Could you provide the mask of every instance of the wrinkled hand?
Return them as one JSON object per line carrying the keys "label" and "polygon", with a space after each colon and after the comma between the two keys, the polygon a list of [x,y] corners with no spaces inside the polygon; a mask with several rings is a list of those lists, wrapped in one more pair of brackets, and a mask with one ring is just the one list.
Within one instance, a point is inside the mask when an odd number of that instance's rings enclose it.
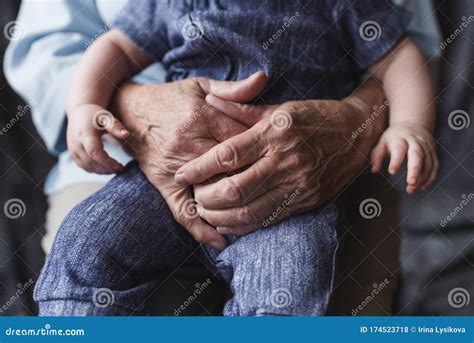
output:
{"label": "wrinkled hand", "polygon": [[[292,101],[276,106],[255,106],[227,101],[209,94],[206,99],[215,108],[251,128],[214,147],[199,157],[187,163],[179,169],[176,175],[176,182],[183,185],[195,184],[195,197],[199,204],[198,211],[207,222],[217,227],[218,232],[225,234],[243,235],[263,226],[270,225],[291,215],[314,208],[331,199],[356,176],[360,173],[366,163],[366,156],[358,151],[360,143],[351,137],[353,130],[359,126],[365,115],[361,111],[368,110],[348,101],[314,100],[302,101]],[[209,178],[224,173],[228,175],[213,183],[207,182]]]}
{"label": "wrinkled hand", "polygon": [[175,172],[187,162],[205,153],[217,144],[245,131],[247,127],[210,106],[205,101],[206,94],[212,93],[234,101],[245,102],[257,96],[265,86],[266,79],[263,73],[257,73],[248,79],[237,82],[227,82],[210,80],[202,78],[188,79],[171,83],[152,85],[128,85],[134,88],[127,91],[126,104],[120,104],[120,99],[116,100],[122,108],[120,117],[124,125],[133,133],[127,141],[132,154],[138,161],[141,169],[152,184],[161,192],[177,221],[185,227],[199,243],[207,243],[223,250],[227,241],[215,229],[199,217],[193,197],[192,188],[174,183]]}

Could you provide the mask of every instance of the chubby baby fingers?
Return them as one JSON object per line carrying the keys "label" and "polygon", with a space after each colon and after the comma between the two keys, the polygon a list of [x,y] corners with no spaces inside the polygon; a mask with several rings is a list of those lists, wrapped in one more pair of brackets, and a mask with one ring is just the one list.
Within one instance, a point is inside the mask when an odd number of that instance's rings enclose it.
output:
{"label": "chubby baby fingers", "polygon": [[[406,181],[408,185],[407,188],[407,192],[410,193],[414,192],[419,186],[422,180],[423,174],[424,169],[430,167],[431,161],[422,147],[422,146],[414,141],[410,143],[408,151],[407,177]],[[428,161],[426,158],[428,157]]]}
{"label": "chubby baby fingers", "polygon": [[396,174],[400,169],[405,159],[407,152],[408,146],[407,142],[403,139],[395,139],[388,142],[388,147],[390,154],[390,161],[388,169],[389,173],[392,175]]}
{"label": "chubby baby fingers", "polygon": [[435,151],[432,151],[428,154],[432,162],[431,167],[427,172],[427,176],[424,180],[420,187],[423,191],[430,187],[435,180],[436,179],[439,166],[439,164],[436,153]]}
{"label": "chubby baby fingers", "polygon": [[118,119],[114,118],[112,124],[105,127],[105,130],[114,137],[118,139],[123,140],[129,137],[130,133],[125,127]]}
{"label": "chubby baby fingers", "polygon": [[103,144],[100,137],[96,136],[87,136],[83,141],[83,146],[86,154],[80,157],[85,160],[91,164],[95,164],[93,172],[100,174],[108,174],[115,173],[123,171],[124,167],[120,163],[113,159],[105,152]]}
{"label": "chubby baby fingers", "polygon": [[384,140],[380,140],[376,146],[375,146],[371,152],[371,156],[370,156],[372,167],[371,171],[373,172],[371,173],[376,173],[380,171],[381,170],[384,159],[387,155],[387,146]]}

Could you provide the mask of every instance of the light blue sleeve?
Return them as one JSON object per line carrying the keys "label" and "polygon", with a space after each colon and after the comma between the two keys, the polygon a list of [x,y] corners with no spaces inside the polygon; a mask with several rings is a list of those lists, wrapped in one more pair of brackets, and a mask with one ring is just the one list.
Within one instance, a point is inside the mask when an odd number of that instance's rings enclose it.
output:
{"label": "light blue sleeve", "polygon": [[84,51],[98,32],[108,29],[99,14],[94,0],[49,0],[45,1],[29,0],[23,0],[17,20],[18,32],[22,33],[21,39],[12,41],[7,50],[4,62],[5,73],[12,88],[28,102],[32,108],[33,121],[38,131],[44,140],[49,150],[56,154],[66,149],[65,136],[65,112],[68,87],[75,66]]}
{"label": "light blue sleeve", "polygon": [[410,37],[420,48],[429,59],[434,55],[439,54],[440,50],[440,44],[441,36],[436,17],[436,10],[431,0],[392,0],[393,3],[404,7],[413,14],[413,19],[409,27],[409,33]]}
{"label": "light blue sleeve", "polygon": [[[45,192],[49,195],[62,190],[72,184],[86,182],[107,182],[112,176],[87,173],[76,165],[66,148],[66,101],[69,86],[75,66],[86,49],[99,35],[107,31],[110,23],[115,20],[126,0],[23,0],[17,20],[17,39],[12,40],[7,50],[4,62],[5,73],[10,84],[30,105],[34,124],[51,152],[59,156],[58,163],[49,174],[45,186]],[[134,82],[147,83],[164,82],[166,72],[160,64],[154,64],[134,78]],[[131,158],[121,149],[120,145],[104,142],[105,150],[122,164],[126,164]]]}
{"label": "light blue sleeve", "polygon": [[107,28],[99,14],[94,0],[49,0],[45,1],[29,0],[23,0],[16,24],[18,28],[19,37],[11,42],[6,52],[4,63],[5,73],[9,83],[16,92],[21,95],[31,107],[34,124],[51,152],[57,154],[66,149],[65,130],[66,116],[65,112],[68,87],[75,66],[83,52],[100,30],[104,32]]}

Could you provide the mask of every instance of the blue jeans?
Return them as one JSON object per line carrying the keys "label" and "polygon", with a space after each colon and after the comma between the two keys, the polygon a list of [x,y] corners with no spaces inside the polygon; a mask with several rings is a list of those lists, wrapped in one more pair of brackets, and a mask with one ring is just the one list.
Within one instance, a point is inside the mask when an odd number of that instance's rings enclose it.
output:
{"label": "blue jeans", "polygon": [[147,315],[148,300],[171,270],[177,267],[196,251],[229,283],[234,297],[225,305],[224,314],[230,316],[278,315],[323,315],[326,311],[333,282],[337,244],[336,226],[337,212],[334,204],[289,218],[271,227],[259,230],[240,238],[229,237],[229,245],[222,253],[206,245],[199,245],[184,228],[175,221],[166,203],[160,194],[141,172],[136,163],[132,162],[126,168],[125,172],[115,177],[102,189],[74,208],[67,216],[62,224],[36,286],[34,296],[39,305],[41,316],[67,315]]}

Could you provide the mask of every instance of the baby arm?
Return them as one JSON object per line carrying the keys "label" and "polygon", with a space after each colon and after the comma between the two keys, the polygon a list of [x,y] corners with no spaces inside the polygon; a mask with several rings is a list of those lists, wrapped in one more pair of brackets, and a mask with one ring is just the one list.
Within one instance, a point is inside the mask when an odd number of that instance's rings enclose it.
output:
{"label": "baby arm", "polygon": [[370,68],[370,73],[382,82],[390,106],[389,125],[371,154],[372,172],[379,172],[385,157],[390,154],[389,173],[393,175],[399,171],[406,157],[407,159],[407,192],[411,193],[418,189],[424,190],[430,186],[435,179],[438,167],[438,163],[433,135],[435,116],[435,105],[433,83],[425,59],[420,51],[410,39],[403,39],[394,50]]}
{"label": "baby arm", "polygon": [[71,83],[67,106],[67,115],[68,119],[67,138],[68,148],[77,164],[82,168],[90,172],[105,174],[122,171],[123,166],[113,159],[105,152],[102,142],[102,136],[107,133],[118,139],[125,139],[129,136],[129,132],[111,113],[106,110],[113,95],[120,83],[138,73],[152,63],[151,58],[139,49],[120,31],[113,29],[102,36],[87,49],[80,61]]}

